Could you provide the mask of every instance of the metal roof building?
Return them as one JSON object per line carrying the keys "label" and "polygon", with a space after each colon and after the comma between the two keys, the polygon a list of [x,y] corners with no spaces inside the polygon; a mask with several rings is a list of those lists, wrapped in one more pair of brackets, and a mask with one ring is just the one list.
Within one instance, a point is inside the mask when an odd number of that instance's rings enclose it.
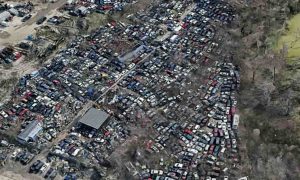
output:
{"label": "metal roof building", "polygon": [[119,60],[123,62],[124,62],[128,60],[130,60],[134,58],[138,57],[140,52],[144,52],[145,50],[146,48],[147,50],[147,46],[143,45],[137,45],[133,50],[122,55],[118,57]]}
{"label": "metal roof building", "polygon": [[99,109],[92,108],[90,109],[89,109],[87,113],[81,118],[79,122],[90,127],[97,129],[99,129],[107,119],[109,116],[106,112],[98,110]]}
{"label": "metal roof building", "polygon": [[39,121],[35,120],[33,121],[29,124],[26,127],[17,137],[18,141],[22,142],[20,143],[25,143],[29,141],[30,140],[35,141],[35,139],[37,135],[42,129],[42,125]]}

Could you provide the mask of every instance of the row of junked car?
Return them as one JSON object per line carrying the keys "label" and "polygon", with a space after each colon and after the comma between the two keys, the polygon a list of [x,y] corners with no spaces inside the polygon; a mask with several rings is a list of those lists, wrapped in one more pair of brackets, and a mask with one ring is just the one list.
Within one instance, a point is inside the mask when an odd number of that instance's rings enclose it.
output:
{"label": "row of junked car", "polygon": [[[148,147],[150,151],[158,153],[157,152],[168,149],[171,151],[172,156],[178,159],[177,163],[167,171],[167,176],[175,179],[180,178],[184,179],[190,176],[199,178],[199,176],[218,177],[229,169],[224,164],[221,159],[231,157],[233,161],[237,161],[237,152],[236,127],[233,126],[238,122],[234,122],[236,103],[234,92],[237,88],[239,83],[238,80],[239,75],[237,69],[230,63],[226,64],[219,64],[211,77],[212,79],[217,78],[220,80],[217,84],[210,81],[206,84],[207,90],[203,92],[202,98],[201,111],[191,117],[191,121],[186,121],[180,122],[174,121],[170,123],[168,122],[159,122],[154,124],[153,128],[156,129],[159,134],[152,144]],[[212,168],[206,171],[202,170],[200,175],[196,172],[189,173],[187,169],[191,167],[196,168],[199,164],[204,162],[207,163]],[[152,169],[145,169],[142,174],[143,178],[152,177],[160,177],[157,179],[163,179],[166,177],[164,172],[164,174],[151,173]],[[219,96],[216,101],[206,105],[207,100],[205,97],[210,97],[216,95],[210,91],[213,90],[209,87],[217,88],[217,96]],[[180,108],[180,105],[173,101],[168,104],[166,108],[173,108],[171,111],[179,112],[176,108]],[[224,105],[228,104],[231,112],[226,113],[226,108],[219,108],[220,104]],[[206,121],[203,125],[193,119],[196,117]],[[221,99],[221,96],[228,91],[229,93],[226,98]],[[225,79],[230,78],[234,79],[230,82],[224,82],[223,77]],[[228,89],[224,89],[222,88],[228,84],[233,85]],[[171,139],[178,139],[178,144],[172,144],[173,140]],[[217,111],[213,117],[208,114],[213,111]],[[223,72],[228,73],[228,76],[220,75]],[[233,76],[229,75],[231,70],[234,72]],[[176,118],[181,118],[178,113]],[[218,69],[220,69],[220,73],[216,73]],[[207,96],[206,93],[210,94]]]}
{"label": "row of junked car", "polygon": [[[21,78],[14,94],[18,97],[16,102],[4,105],[1,112],[1,116],[4,120],[2,123],[5,129],[15,123],[17,119],[24,119],[24,126],[38,116],[42,116],[43,120],[43,126],[54,124],[56,132],[63,123],[56,120],[62,113],[61,109],[66,107],[77,110],[89,99],[93,100],[98,97],[121,76],[128,72],[128,64],[119,60],[110,49],[106,49],[107,45],[97,43],[93,41],[92,49],[88,51],[80,51],[79,47],[83,37],[79,37],[71,42],[69,47],[62,51],[54,58],[52,62],[39,70],[25,76]],[[99,33],[115,33],[105,26],[90,36],[93,37],[99,36],[105,40],[106,37]],[[138,56],[151,52],[143,47],[140,51],[136,52]],[[132,64],[129,69],[133,67]],[[108,41],[111,39],[106,39]]]}
{"label": "row of junked car", "polygon": [[[170,136],[177,138],[179,141],[179,148],[173,148],[175,152],[179,150],[179,152],[173,154],[178,158],[178,162],[166,172],[167,175],[159,170],[153,170],[147,169],[141,172],[141,176],[146,179],[150,177],[156,179],[176,179],[199,178],[197,172],[189,172],[190,167],[196,168],[199,163],[205,162],[212,167],[205,171],[201,171],[201,177],[205,176],[209,179],[218,177],[222,174],[226,173],[227,167],[221,169],[225,164],[218,160],[227,157],[231,157],[234,161],[238,161],[237,156],[237,152],[236,127],[238,123],[238,115],[235,114],[237,102],[235,96],[235,92],[239,85],[239,74],[238,69],[230,63],[217,63],[215,67],[208,69],[212,72],[209,80],[205,87],[201,97],[201,104],[198,104],[196,109],[198,114],[192,117],[192,123],[188,124],[184,123],[180,124],[177,122],[169,123],[163,122],[162,125],[155,125],[160,135],[155,139],[155,143],[149,147],[154,152],[158,152],[166,148],[173,147],[177,145],[166,143],[171,140]],[[146,88],[142,87],[139,82],[132,84],[132,80],[137,78],[131,77],[129,85],[124,84],[138,93],[144,92]],[[176,39],[172,43],[165,41],[166,46],[162,47],[163,51],[169,53],[177,50]],[[207,12],[216,11],[208,5],[209,1],[198,6],[199,9],[208,7]],[[208,32],[204,34],[208,40],[214,36],[214,29],[209,28]],[[196,35],[192,35],[182,33],[183,38],[189,39],[189,36],[193,38],[203,34],[200,30]],[[196,20],[201,16],[195,13],[191,13],[190,18]],[[181,107],[175,102],[169,102],[169,106]],[[179,109],[172,109],[175,116]],[[152,74],[151,80],[156,84],[155,79]],[[227,6],[222,3],[215,7]],[[180,42],[180,36],[176,36],[178,42]],[[181,119],[179,115],[173,119]],[[186,46],[190,48],[192,47],[189,43]],[[154,73],[159,74],[155,70],[150,74]],[[231,17],[226,20],[233,19],[233,15]],[[208,46],[204,42],[203,47]],[[138,79],[142,79],[140,73]],[[151,87],[151,89],[157,89],[157,87]],[[224,176],[224,179],[228,179],[228,176]],[[220,16],[211,16],[213,17],[220,18]],[[192,50],[189,52],[196,52],[196,50]],[[173,98],[177,101],[181,99]],[[148,73],[146,68],[145,72]],[[169,48],[173,46],[175,48]]]}
{"label": "row of junked car", "polygon": [[[227,179],[226,173],[228,169],[222,159],[226,157],[230,157],[237,162],[237,152],[236,129],[234,119],[237,119],[235,114],[237,102],[235,98],[235,92],[239,86],[239,74],[238,69],[230,63],[224,63],[220,62],[211,68],[208,68],[211,73],[209,80],[205,85],[200,88],[202,96],[198,97],[200,102],[194,112],[190,122],[159,123],[154,126],[160,135],[155,140],[148,148],[157,153],[161,150],[170,150],[172,155],[177,158],[177,162],[166,170],[144,169],[139,174],[141,178],[168,179],[181,179],[205,177],[209,179],[222,176]],[[121,95],[116,95],[110,103],[115,105],[114,114],[120,119],[132,121],[132,116],[139,116],[139,110],[146,110],[147,104],[153,107],[179,108],[183,95],[171,96],[165,91],[177,83],[184,83],[191,75],[191,71],[195,66],[192,58],[195,60],[201,59],[202,54],[195,53],[190,60],[185,56],[188,61],[185,67],[171,60],[171,54],[175,51],[178,44],[183,43],[192,50],[183,51],[186,55],[196,52],[197,44],[188,43],[197,37],[204,37],[208,40],[197,42],[204,47],[210,46],[207,52],[217,52],[218,46],[216,42],[212,42],[216,30],[208,24],[203,25],[207,27],[205,32],[199,31],[188,32],[198,25],[194,25],[185,26],[175,38],[168,38],[161,43],[157,43],[158,49],[155,57],[147,60],[140,64],[132,71],[119,84],[124,88],[137,94],[129,95],[121,91]],[[199,4],[194,11],[207,8],[208,13],[215,10],[206,5],[210,2]],[[195,20],[200,18],[197,13],[192,12],[186,21]],[[207,169],[200,171],[197,170],[198,165],[202,163],[209,165]],[[178,139],[178,144],[168,144],[171,140],[169,139]],[[147,115],[153,117],[156,113],[148,111]],[[165,114],[170,113],[178,110],[172,109]],[[182,111],[187,111],[185,107]],[[193,170],[188,170],[191,166]],[[218,15],[213,17],[220,18]]]}
{"label": "row of junked car", "polygon": [[58,172],[54,169],[51,166],[49,169],[49,164],[46,163],[40,160],[35,161],[31,166],[30,165],[29,173],[33,173],[37,174],[38,173],[42,174],[45,173],[44,176],[45,179],[53,179],[57,176]]}
{"label": "row of junked car", "polygon": [[110,1],[112,0],[106,1],[107,0],[97,1],[91,1],[79,0],[77,1],[69,1],[63,6],[58,10],[63,11],[67,11],[69,15],[73,16],[77,16],[84,17],[89,14],[94,12],[103,14],[107,13],[111,13],[121,11],[123,11],[125,6],[135,3],[136,3],[136,1],[130,0],[122,1],[124,0],[118,0]]}
{"label": "row of junked car", "polygon": [[[25,125],[32,121],[35,116],[41,116],[45,119],[43,124],[55,124],[60,128],[62,122],[56,122],[51,119],[57,119],[62,109],[67,101],[70,107],[74,107],[78,110],[87,99],[95,99],[118,79],[124,72],[128,71],[126,65],[131,69],[137,61],[129,65],[125,62],[114,56],[115,53],[109,47],[112,36],[119,36],[131,26],[124,27],[124,24],[114,24],[113,29],[111,25],[100,29],[86,38],[92,43],[91,49],[87,51],[83,51],[79,49],[81,43],[83,38],[79,37],[72,41],[67,48],[63,50],[54,58],[50,64],[36,71],[21,78],[14,94],[18,96],[17,100],[9,105],[5,105],[1,114],[5,120],[2,124],[4,129],[7,129],[19,119],[25,119]],[[135,60],[152,51],[146,46],[138,46],[133,52]],[[136,36],[134,42],[144,41],[144,36],[142,32],[145,30],[149,31],[149,28],[144,28],[142,24],[134,31],[141,32],[139,36]],[[152,26],[153,31],[157,33],[157,26]],[[127,39],[130,39],[130,34],[125,34]],[[50,139],[48,134],[46,139]]]}
{"label": "row of junked car", "polygon": [[[119,98],[117,102],[121,102],[124,104],[121,106],[117,106],[121,109],[125,109],[125,113],[124,111],[121,115],[119,113],[118,117],[121,118],[129,118],[125,116],[127,116],[131,114],[129,108],[128,110],[128,106],[133,108],[139,106],[143,107],[142,106],[144,102],[151,102],[154,98],[153,93],[151,96],[151,92],[147,93],[144,93],[145,97],[140,97],[137,99],[133,98],[130,98],[131,96],[126,95],[124,99],[120,97]],[[85,151],[84,148],[83,148],[76,143],[76,147],[66,151],[61,149],[62,147],[68,149],[68,144],[66,147],[64,142],[61,143],[63,144],[59,144],[60,148],[56,147],[54,149],[55,153],[61,154],[62,153],[68,153],[71,155],[76,155],[78,154],[73,152]],[[141,69],[136,70],[141,72],[146,69],[145,74],[148,69],[150,70],[148,74],[155,72],[155,69],[150,66],[153,63],[152,60],[144,62],[137,67]],[[120,80],[120,84],[124,85],[126,81],[133,81],[131,80],[127,80],[127,78],[135,75],[137,71],[132,71],[127,77],[125,80],[121,81]],[[158,66],[159,67],[168,67],[173,66],[171,67],[172,69],[174,65],[164,64],[162,60],[158,61],[157,60]],[[96,143],[92,143],[92,147],[98,147],[97,142]],[[96,140],[100,142],[106,142],[106,140],[102,139],[102,141],[100,140]],[[86,134],[95,134],[91,132],[96,132],[93,130],[92,131]],[[183,69],[182,67],[178,66],[179,70],[179,71]],[[161,94],[162,96],[166,96],[166,94],[162,92]],[[164,52],[163,59],[167,56]],[[103,29],[101,29],[97,32],[103,32]],[[114,30],[119,28],[118,27],[114,27],[113,31]],[[81,134],[85,134],[85,132],[80,131]],[[93,35],[94,38],[97,38],[97,35]],[[110,148],[110,142],[108,147],[106,144],[106,147]],[[134,87],[136,86],[132,84],[133,88]],[[143,93],[143,90],[139,92]],[[157,68],[156,66],[156,70],[158,70]],[[174,71],[178,71],[177,69]],[[81,149],[78,151],[76,150]],[[155,106],[155,104],[152,105]],[[68,139],[67,142],[69,142]],[[86,146],[89,147],[89,145]],[[147,99],[146,101],[144,100]]]}

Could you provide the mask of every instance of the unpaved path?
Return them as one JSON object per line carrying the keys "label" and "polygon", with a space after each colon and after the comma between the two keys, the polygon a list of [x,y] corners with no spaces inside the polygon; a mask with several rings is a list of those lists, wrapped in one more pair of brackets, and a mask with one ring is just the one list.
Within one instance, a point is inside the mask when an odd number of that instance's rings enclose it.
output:
{"label": "unpaved path", "polygon": [[9,171],[5,171],[0,174],[0,179],[3,180],[42,180],[43,178],[36,175],[30,174],[23,174],[25,175],[16,174],[15,172]]}

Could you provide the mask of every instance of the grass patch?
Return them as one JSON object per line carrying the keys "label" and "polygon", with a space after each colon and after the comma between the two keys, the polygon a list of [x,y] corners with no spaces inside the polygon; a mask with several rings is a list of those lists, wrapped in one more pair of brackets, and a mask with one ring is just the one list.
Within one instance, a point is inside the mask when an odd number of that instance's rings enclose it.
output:
{"label": "grass patch", "polygon": [[292,59],[300,56],[300,14],[297,14],[289,20],[287,28],[285,32],[280,37],[275,45],[275,50],[277,51],[281,50],[284,46],[286,46],[288,50],[288,56],[287,54],[288,59]]}
{"label": "grass patch", "polygon": [[88,15],[86,19],[87,19],[89,27],[88,30],[89,32],[98,28],[99,28],[104,25],[108,23],[108,20],[107,15],[103,14],[96,13],[92,13]]}

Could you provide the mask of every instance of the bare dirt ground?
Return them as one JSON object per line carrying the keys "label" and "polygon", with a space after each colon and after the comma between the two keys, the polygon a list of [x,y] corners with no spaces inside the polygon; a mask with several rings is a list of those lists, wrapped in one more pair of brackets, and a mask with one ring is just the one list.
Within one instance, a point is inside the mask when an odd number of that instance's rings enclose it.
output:
{"label": "bare dirt ground", "polygon": [[36,68],[35,65],[31,62],[25,62],[24,60],[24,56],[17,60],[19,61],[14,62],[12,67],[9,68],[5,67],[0,67],[0,82],[6,83],[4,87],[3,85],[0,89],[0,96],[1,94],[0,100],[1,102],[7,100],[5,99],[9,99],[9,96],[12,89],[16,82],[17,81],[11,81],[14,79],[16,80],[17,78],[23,76],[21,75],[27,74],[32,72],[37,69]]}
{"label": "bare dirt ground", "polygon": [[18,174],[14,174],[16,173],[9,171],[8,171],[4,172],[4,173],[0,175],[0,179],[3,180],[12,180],[27,179],[25,180],[34,179],[32,178],[25,178],[22,176]]}
{"label": "bare dirt ground", "polygon": [[15,172],[11,171],[8,171],[4,170],[6,171],[1,171],[0,174],[0,179],[3,180],[41,180],[44,179],[40,176],[32,174],[27,173],[17,174]]}
{"label": "bare dirt ground", "polygon": [[40,1],[33,2],[34,6],[34,9],[32,13],[33,17],[26,22],[24,23],[21,22],[21,18],[15,16],[11,22],[9,22],[9,27],[4,28],[0,30],[0,47],[8,45],[15,44],[25,39],[27,36],[35,33],[35,28],[39,26],[35,22],[41,17],[46,16],[47,18],[55,15],[59,15],[59,12],[55,10],[60,7],[67,2],[64,1],[66,0],[58,0],[57,2],[53,3],[40,3]]}

